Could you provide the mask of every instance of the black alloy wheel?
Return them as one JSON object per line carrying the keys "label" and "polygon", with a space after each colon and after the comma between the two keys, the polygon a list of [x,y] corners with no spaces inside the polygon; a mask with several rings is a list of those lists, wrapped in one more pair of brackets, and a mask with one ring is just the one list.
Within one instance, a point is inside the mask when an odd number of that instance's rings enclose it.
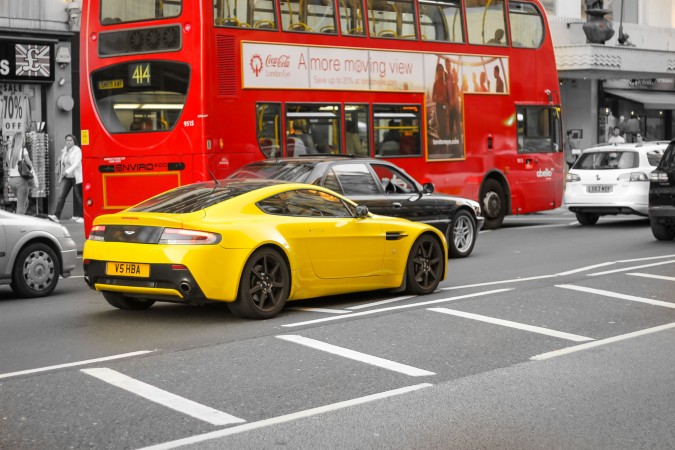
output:
{"label": "black alloy wheel", "polygon": [[428,294],[434,292],[438,286],[442,278],[445,267],[445,256],[443,247],[440,241],[434,236],[430,234],[423,234],[416,240],[411,249],[408,259],[406,270],[406,291],[411,294],[418,295]]}
{"label": "black alloy wheel", "polygon": [[283,308],[288,298],[290,291],[290,270],[284,257],[276,250],[269,248],[262,248],[253,253],[245,265],[241,277],[237,301],[228,304],[230,311],[238,317],[253,319],[268,319],[278,314]]}

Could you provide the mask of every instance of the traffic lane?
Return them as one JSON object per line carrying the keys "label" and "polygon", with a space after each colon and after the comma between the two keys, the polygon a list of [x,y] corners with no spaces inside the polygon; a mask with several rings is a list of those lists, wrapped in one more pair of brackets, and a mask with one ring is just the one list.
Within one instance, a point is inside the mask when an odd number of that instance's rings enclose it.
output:
{"label": "traffic lane", "polygon": [[75,368],[0,381],[0,402],[3,406],[3,431],[0,441],[1,448],[82,448],[133,448],[213,430],[223,426],[209,423],[180,409],[175,409],[123,389],[90,374],[92,370],[107,369],[202,406],[250,422],[321,406],[421,383],[424,376],[413,376],[334,355],[318,352],[275,337],[255,339],[177,352],[160,352],[133,359],[106,362],[80,369]]}
{"label": "traffic lane", "polygon": [[557,449],[580,448],[610,449],[623,448],[671,448],[675,438],[672,418],[675,414],[675,394],[672,387],[672,368],[675,363],[672,348],[675,333],[673,329],[553,359],[524,363],[438,384],[412,393],[333,412],[269,426],[262,425],[251,431],[238,427],[231,428],[227,437],[192,435],[191,444],[180,447],[199,449],[284,447],[289,448],[408,448],[425,449],[448,448],[536,448]]}

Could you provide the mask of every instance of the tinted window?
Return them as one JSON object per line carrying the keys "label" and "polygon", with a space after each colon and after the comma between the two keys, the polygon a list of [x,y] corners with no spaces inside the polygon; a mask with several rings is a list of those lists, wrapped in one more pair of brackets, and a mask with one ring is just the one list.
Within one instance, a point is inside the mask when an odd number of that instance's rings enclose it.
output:
{"label": "tinted window", "polygon": [[107,131],[111,133],[128,133],[170,130],[175,126],[185,104],[190,78],[190,70],[188,64],[158,61],[136,61],[119,64],[96,71],[91,75],[93,95],[98,113]]}
{"label": "tinted window", "polygon": [[647,155],[648,164],[652,166],[658,166],[659,163],[664,153],[660,150],[653,150],[655,151],[651,151],[647,152],[646,157]]}
{"label": "tinted window", "polygon": [[671,171],[675,170],[675,146],[672,142],[668,147],[661,160],[659,164],[659,169],[665,171]]}
{"label": "tinted window", "polygon": [[324,192],[315,190],[304,189],[285,192],[257,204],[265,212],[278,210],[275,208],[280,208],[282,212],[278,213],[294,216],[307,217],[353,217],[352,211],[342,200],[335,196]]}
{"label": "tinted window", "polygon": [[630,151],[615,151],[611,152],[584,152],[574,166],[575,169],[582,170],[604,170],[621,169],[636,168],[639,164],[639,157],[638,153]]}
{"label": "tinted window", "polygon": [[217,185],[213,182],[208,182],[183,186],[163,193],[157,196],[147,200],[129,209],[129,211],[138,212],[175,213],[173,214],[188,213],[198,211],[259,188],[261,188],[269,185],[269,181],[263,183],[257,182],[237,182],[221,184]]}
{"label": "tinted window", "polygon": [[311,163],[302,163],[294,164],[290,163],[272,164],[261,163],[259,164],[249,164],[239,169],[230,175],[229,178],[263,178],[297,182],[306,182],[309,175],[315,166]]}
{"label": "tinted window", "polygon": [[105,25],[128,22],[161,19],[180,16],[182,6],[182,0],[101,0],[101,23]]}
{"label": "tinted window", "polygon": [[548,107],[528,107],[518,106],[517,113],[518,153],[544,153],[560,151],[560,122],[557,109]]}
{"label": "tinted window", "polygon": [[372,167],[386,194],[405,193],[412,193],[416,192],[416,187],[413,181],[401,172],[388,165],[373,164]]}
{"label": "tinted window", "polygon": [[376,195],[380,193],[375,180],[366,164],[341,164],[333,166],[332,170],[334,173],[332,174],[337,180],[341,188],[341,192],[348,196],[353,195]]}

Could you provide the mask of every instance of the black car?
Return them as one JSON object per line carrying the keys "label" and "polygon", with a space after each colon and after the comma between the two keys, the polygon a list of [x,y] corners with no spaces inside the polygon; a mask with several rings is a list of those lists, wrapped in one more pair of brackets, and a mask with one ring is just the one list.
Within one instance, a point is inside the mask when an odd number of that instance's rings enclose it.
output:
{"label": "black car", "polygon": [[675,237],[675,140],[670,142],[664,153],[656,169],[650,175],[649,202],[649,215],[652,232],[655,238],[659,240],[673,240]]}
{"label": "black car", "polygon": [[449,256],[457,258],[466,257],[471,253],[484,220],[480,215],[480,206],[476,201],[442,194],[434,194],[434,186],[430,183],[421,185],[403,170],[390,162],[372,158],[345,156],[311,156],[312,157],[270,159],[248,164],[231,174],[229,178],[267,178],[320,185],[344,195],[359,204],[367,206],[370,211],[376,214],[400,217],[433,225],[445,234],[448,242]]}

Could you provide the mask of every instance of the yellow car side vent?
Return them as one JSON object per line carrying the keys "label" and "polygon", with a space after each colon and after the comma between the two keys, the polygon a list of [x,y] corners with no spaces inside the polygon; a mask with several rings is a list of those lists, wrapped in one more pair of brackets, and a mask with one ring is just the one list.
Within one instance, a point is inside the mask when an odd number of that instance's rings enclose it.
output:
{"label": "yellow car side vent", "polygon": [[390,231],[386,232],[386,240],[391,241],[399,240],[408,236],[408,234],[398,231]]}

